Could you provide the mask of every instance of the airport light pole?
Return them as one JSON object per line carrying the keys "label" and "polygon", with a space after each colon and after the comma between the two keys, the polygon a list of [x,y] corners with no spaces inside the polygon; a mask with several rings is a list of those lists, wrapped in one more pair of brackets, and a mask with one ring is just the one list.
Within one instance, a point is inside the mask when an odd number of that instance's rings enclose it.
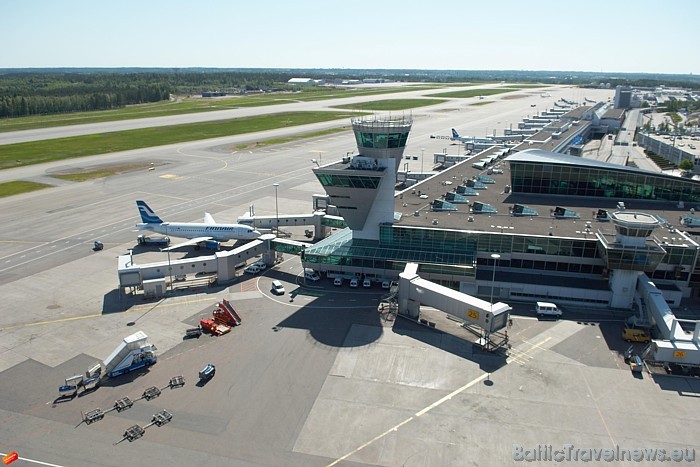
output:
{"label": "airport light pole", "polygon": [[423,172],[423,168],[424,152],[424,148],[421,148],[421,175]]}
{"label": "airport light pole", "polygon": [[[169,245],[166,245],[167,250],[168,262],[168,267],[170,283],[170,289],[172,293],[173,288],[172,269],[171,265],[170,250]],[[168,225],[169,224],[165,223],[166,235],[169,239],[168,230]]]}
{"label": "airport light pole", "polygon": [[275,199],[276,219],[276,232],[278,236],[279,234],[279,224],[278,203],[278,191],[279,183],[274,183],[273,185],[275,189]]}
{"label": "airport light pole", "polygon": [[495,285],[495,275],[497,262],[501,257],[501,255],[494,253],[495,254],[491,254],[491,258],[494,259],[492,280],[491,293],[490,303],[491,313],[493,313],[493,296]]}

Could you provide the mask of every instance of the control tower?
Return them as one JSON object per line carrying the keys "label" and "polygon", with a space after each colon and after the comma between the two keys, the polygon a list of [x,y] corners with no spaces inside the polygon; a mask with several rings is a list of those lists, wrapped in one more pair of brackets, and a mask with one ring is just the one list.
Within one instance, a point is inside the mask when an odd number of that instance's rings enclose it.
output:
{"label": "control tower", "polygon": [[663,223],[656,216],[646,213],[626,211],[617,211],[608,214],[615,228],[615,235],[599,232],[597,236],[609,274],[609,286],[613,294],[610,305],[615,308],[623,308],[628,309],[632,306],[638,277],[642,272],[652,274],[667,253],[660,243],[650,237],[653,231]]}
{"label": "control tower", "polygon": [[402,117],[396,118],[389,117],[365,116],[351,119],[359,154],[345,157],[341,161],[317,167],[313,171],[351,230],[353,239],[379,240],[379,224],[394,223],[394,193],[397,173],[413,122],[411,118]]}

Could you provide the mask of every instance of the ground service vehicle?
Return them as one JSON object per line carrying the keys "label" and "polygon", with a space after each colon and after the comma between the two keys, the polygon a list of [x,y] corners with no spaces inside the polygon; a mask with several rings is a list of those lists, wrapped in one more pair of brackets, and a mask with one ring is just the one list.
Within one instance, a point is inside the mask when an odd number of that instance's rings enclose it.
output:
{"label": "ground service vehicle", "polygon": [[304,273],[304,277],[306,280],[310,280],[314,282],[316,282],[320,280],[320,276],[312,269],[306,268]]}
{"label": "ground service vehicle", "polygon": [[358,279],[356,278],[352,278],[350,281],[350,287],[353,288],[357,288],[359,283]]}
{"label": "ground service vehicle", "polygon": [[153,344],[146,344],[147,336],[143,331],[139,331],[125,338],[122,343],[104,361],[105,374],[111,377],[115,377],[143,367],[152,365],[156,363],[157,359],[155,352],[156,348]]}
{"label": "ground service vehicle", "polygon": [[272,281],[271,290],[272,292],[278,295],[284,295],[285,291],[283,284],[279,281],[278,280],[274,280]]}
{"label": "ground service vehicle", "polygon": [[252,274],[256,274],[260,273],[261,270],[260,269],[257,265],[253,264],[252,264],[248,266],[244,269],[245,274],[246,273]]}
{"label": "ground service vehicle", "polygon": [[536,308],[535,310],[538,317],[543,318],[552,318],[556,319],[562,316],[562,311],[558,308],[556,304],[547,302],[536,302]]}
{"label": "ground service vehicle", "polygon": [[102,241],[96,240],[94,243],[93,249],[94,251],[98,251],[103,250],[104,246]]}
{"label": "ground service vehicle", "polygon": [[343,282],[343,279],[341,277],[337,277],[335,278],[334,279],[334,283],[333,281],[334,286],[342,286]]}
{"label": "ground service vehicle", "polygon": [[366,278],[363,280],[363,284],[362,284],[364,288],[371,288],[371,286],[372,284],[370,279]]}
{"label": "ground service vehicle", "polygon": [[208,364],[199,372],[199,376],[200,382],[206,382],[210,380],[214,377],[215,373],[216,370],[214,365],[212,364]]}
{"label": "ground service vehicle", "polygon": [[152,246],[165,247],[170,244],[170,238],[166,236],[148,236],[142,234],[137,237],[137,241],[139,245],[146,246]]}
{"label": "ground service vehicle", "polygon": [[647,343],[651,341],[651,336],[648,330],[631,328],[627,328],[623,330],[622,337],[625,341],[630,342],[638,342]]}

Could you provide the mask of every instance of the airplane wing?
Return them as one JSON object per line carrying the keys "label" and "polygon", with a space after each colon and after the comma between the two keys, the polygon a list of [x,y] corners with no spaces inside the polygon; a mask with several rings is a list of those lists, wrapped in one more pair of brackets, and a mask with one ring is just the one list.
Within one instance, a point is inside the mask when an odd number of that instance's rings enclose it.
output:
{"label": "airplane wing", "polygon": [[198,238],[193,238],[177,244],[161,249],[161,251],[170,251],[187,246],[191,245],[195,245],[201,242],[210,241],[208,240],[213,240],[213,237],[196,237]]}

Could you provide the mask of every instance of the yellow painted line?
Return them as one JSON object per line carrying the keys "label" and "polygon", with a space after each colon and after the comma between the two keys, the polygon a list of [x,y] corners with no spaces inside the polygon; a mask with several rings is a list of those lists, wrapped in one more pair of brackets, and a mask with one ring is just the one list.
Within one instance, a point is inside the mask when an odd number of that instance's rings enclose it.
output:
{"label": "yellow painted line", "polygon": [[[5,327],[0,328],[0,331],[10,330],[59,323],[108,316],[112,315],[113,313],[104,314],[99,312],[98,314],[94,314],[56,319]],[[121,313],[121,314],[141,312],[158,307],[169,307],[187,304],[191,304],[208,301],[217,301],[213,298],[203,298],[201,299],[180,301],[182,302],[171,303],[149,304],[137,305],[128,310]]]}
{"label": "yellow painted line", "polygon": [[491,374],[486,373],[475,379],[442,398],[429,406],[423,409],[415,414],[416,417],[420,417],[434,408],[437,407],[448,400],[457,395],[476,384],[485,379]]}
{"label": "yellow painted line", "polygon": [[364,444],[353,451],[337,459],[329,465],[328,463],[328,467],[331,467],[341,462],[350,456],[356,453],[392,432],[397,431],[400,427],[414,419],[410,416],[409,418],[397,425],[393,427]]}
{"label": "yellow painted line", "polygon": [[[391,433],[398,431],[399,428],[416,418],[421,416],[444,403],[490,376],[490,373],[485,373],[440,399],[432,404],[417,412],[412,416],[382,433],[354,450],[337,459],[327,466],[332,467],[345,460],[349,457],[367,447]],[[525,356],[530,352],[543,347],[540,347],[552,338],[548,337],[537,344],[532,344],[528,350],[520,353],[519,357]]]}
{"label": "yellow painted line", "polygon": [[331,467],[341,462],[356,453],[367,447],[391,433],[398,431],[399,428],[413,420],[415,417],[419,417],[442,404],[448,400],[490,376],[489,373],[485,373],[435,402],[415,414],[415,416],[410,417],[379,435],[352,451],[330,463],[327,467]]}

